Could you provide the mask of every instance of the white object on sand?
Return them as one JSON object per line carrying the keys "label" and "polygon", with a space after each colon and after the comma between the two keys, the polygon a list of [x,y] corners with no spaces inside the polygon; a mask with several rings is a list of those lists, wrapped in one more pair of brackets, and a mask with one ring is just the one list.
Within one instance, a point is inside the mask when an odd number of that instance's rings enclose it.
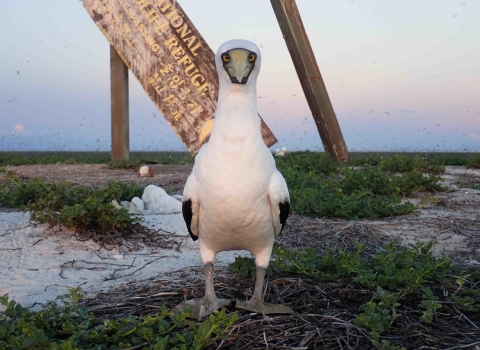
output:
{"label": "white object on sand", "polygon": [[182,212],[182,203],[176,199],[168,195],[164,189],[160,187],[154,185],[150,185],[146,187],[142,196],[142,199],[145,205],[145,209],[148,210],[154,214],[174,214]]}
{"label": "white object on sand", "polygon": [[145,166],[140,167],[138,176],[139,175],[141,177],[154,177],[153,172],[148,166],[144,165]]}
{"label": "white object on sand", "polygon": [[134,204],[136,203],[126,201],[122,201],[120,205],[130,213],[135,214],[140,214],[144,211],[138,209],[138,207]]}
{"label": "white object on sand", "polygon": [[111,202],[113,206],[117,209],[121,209],[123,208],[116,200],[112,200],[112,202]]}
{"label": "white object on sand", "polygon": [[282,147],[281,149],[276,148],[274,155],[278,157],[279,156],[285,156],[287,150],[286,147]]}
{"label": "white object on sand", "polygon": [[143,212],[145,210],[145,206],[143,201],[138,197],[134,197],[131,202],[132,203],[133,203],[140,212]]}

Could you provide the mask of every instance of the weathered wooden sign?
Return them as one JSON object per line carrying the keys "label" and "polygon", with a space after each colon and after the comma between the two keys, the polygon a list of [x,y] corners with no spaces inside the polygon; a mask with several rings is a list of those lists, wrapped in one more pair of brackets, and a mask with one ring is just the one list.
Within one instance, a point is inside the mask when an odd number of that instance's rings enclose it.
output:
{"label": "weathered wooden sign", "polygon": [[[212,127],[218,92],[218,79],[214,63],[214,54],[177,2],[166,0],[83,0],[83,4],[89,14],[122,59],[136,77],[154,103],[173,128],[190,152],[196,153],[204,141],[208,139]],[[262,134],[267,147],[275,144],[277,140],[262,119]]]}

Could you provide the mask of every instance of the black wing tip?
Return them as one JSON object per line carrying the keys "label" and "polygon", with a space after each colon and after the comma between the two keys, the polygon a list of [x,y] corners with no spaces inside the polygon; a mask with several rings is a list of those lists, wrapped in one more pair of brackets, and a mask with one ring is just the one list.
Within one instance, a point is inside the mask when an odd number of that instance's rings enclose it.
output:
{"label": "black wing tip", "polygon": [[192,207],[192,203],[191,199],[186,201],[182,202],[182,212],[187,228],[188,231],[193,241],[194,241],[198,240],[198,236],[194,235],[192,231],[191,230],[191,223],[193,216]]}
{"label": "black wing tip", "polygon": [[280,231],[280,233],[282,232],[285,226],[287,219],[289,215],[290,210],[290,206],[289,201],[288,202],[287,200],[282,203],[281,201],[279,204],[280,212],[279,216],[282,227]]}

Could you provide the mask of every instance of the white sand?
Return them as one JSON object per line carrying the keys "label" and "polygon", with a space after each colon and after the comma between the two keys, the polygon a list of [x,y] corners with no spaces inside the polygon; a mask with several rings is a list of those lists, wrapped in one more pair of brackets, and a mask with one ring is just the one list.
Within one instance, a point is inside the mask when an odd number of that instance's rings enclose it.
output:
{"label": "white sand", "polygon": [[[138,251],[124,252],[118,250],[110,251],[101,249],[94,253],[100,247],[92,241],[80,242],[69,231],[53,232],[44,225],[32,226],[29,222],[29,214],[18,212],[0,212],[0,295],[8,293],[10,298],[27,307],[35,303],[44,304],[55,299],[59,295],[67,293],[70,288],[81,286],[82,290],[91,295],[102,290],[106,290],[130,281],[138,281],[161,276],[167,273],[186,268],[193,268],[201,271],[202,267],[197,243],[192,241],[188,234],[181,214],[167,215],[146,215],[143,225],[172,232],[183,242],[180,251],[146,248]],[[217,265],[225,265],[231,263],[236,256],[250,254],[246,252],[224,252],[217,255]],[[75,260],[74,264],[68,264],[62,269],[61,265]],[[149,262],[151,263],[140,270],[135,272]]]}

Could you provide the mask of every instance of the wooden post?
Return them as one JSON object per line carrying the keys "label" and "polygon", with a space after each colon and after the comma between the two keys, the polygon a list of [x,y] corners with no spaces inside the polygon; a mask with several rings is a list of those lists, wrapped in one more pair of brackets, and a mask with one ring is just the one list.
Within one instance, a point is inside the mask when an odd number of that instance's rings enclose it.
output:
{"label": "wooden post", "polygon": [[117,161],[129,158],[129,105],[128,82],[128,68],[123,61],[114,48],[110,45],[110,58],[111,80],[111,126],[112,146],[111,157],[112,161]]}
{"label": "wooden post", "polygon": [[295,0],[270,0],[278,21],[303,89],[310,108],[325,149],[336,161],[344,162],[348,161],[348,151],[339,125],[330,100],[307,35],[296,4]]}

